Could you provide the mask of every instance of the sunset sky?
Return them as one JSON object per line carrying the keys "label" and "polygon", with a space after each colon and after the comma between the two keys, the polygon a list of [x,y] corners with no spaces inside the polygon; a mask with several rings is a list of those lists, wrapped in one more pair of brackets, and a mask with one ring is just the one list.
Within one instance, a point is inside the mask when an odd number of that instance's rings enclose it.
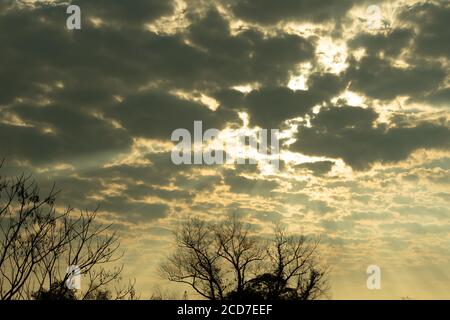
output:
{"label": "sunset sky", "polygon": [[[70,2],[81,7],[81,30],[68,30],[66,25],[68,1],[0,1],[0,158],[6,158],[0,175],[32,174],[45,192],[55,182],[59,190],[57,206],[91,210],[100,205],[100,220],[118,232],[125,254],[125,277],[136,278],[137,289],[145,299],[157,285],[181,293],[188,288],[168,283],[158,275],[158,266],[174,247],[172,231],[184,220],[195,217],[215,222],[227,219],[230,214],[241,214],[259,236],[269,236],[274,222],[285,224],[291,233],[321,237],[321,256],[332,269],[330,279],[332,299],[450,299],[450,1],[281,0],[80,0]],[[203,129],[219,128],[224,143],[240,131],[253,132],[259,128],[280,130],[280,171],[271,171],[261,165],[173,165],[171,158],[171,132],[182,127],[192,132],[195,119],[203,122]],[[381,290],[367,290],[367,266],[378,265],[382,272]],[[226,153],[239,154],[239,146],[231,146]]]}

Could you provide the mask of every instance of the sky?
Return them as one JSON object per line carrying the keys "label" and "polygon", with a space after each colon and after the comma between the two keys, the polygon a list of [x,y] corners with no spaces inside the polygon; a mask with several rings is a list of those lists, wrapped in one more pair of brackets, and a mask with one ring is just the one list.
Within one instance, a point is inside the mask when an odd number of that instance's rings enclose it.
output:
{"label": "sky", "polygon": [[[138,291],[146,298],[156,286],[182,292],[187,288],[171,285],[158,275],[158,266],[173,248],[172,230],[187,219],[195,217],[212,222],[225,221],[230,214],[241,214],[258,234],[269,236],[273,222],[285,224],[291,233],[321,237],[320,255],[331,268],[330,281],[332,299],[450,299],[450,62],[449,1],[281,0],[197,0],[71,1],[81,9],[81,30],[69,30],[66,25],[68,1],[22,1],[0,0],[0,157],[6,159],[0,174],[10,176],[25,172],[33,175],[45,192],[55,182],[60,192],[56,205],[92,210],[100,206],[99,221],[112,224],[124,247],[125,276],[136,278]],[[221,164],[174,165],[171,158],[171,132],[182,127],[193,132],[194,120],[202,121],[204,129],[219,128],[221,141],[228,141],[239,132],[251,133],[259,129],[280,130],[280,170],[268,170],[262,160],[255,165]],[[377,264],[381,271],[381,290],[368,290],[366,267]],[[227,154],[240,154],[240,145],[226,148]]]}

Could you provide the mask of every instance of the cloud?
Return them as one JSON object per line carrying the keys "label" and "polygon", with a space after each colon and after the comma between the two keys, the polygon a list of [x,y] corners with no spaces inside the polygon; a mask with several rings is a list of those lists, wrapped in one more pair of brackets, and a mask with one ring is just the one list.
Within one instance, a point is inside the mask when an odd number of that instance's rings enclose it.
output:
{"label": "cloud", "polygon": [[208,81],[211,88],[214,83],[229,86],[255,82],[273,85],[286,82],[291,68],[298,63],[314,59],[314,39],[301,37],[302,36],[280,32],[274,35],[268,35],[256,30],[244,30],[232,35],[228,20],[216,10],[211,9],[203,15],[190,15],[192,23],[187,30],[187,37],[195,46],[202,48],[199,65],[203,81]]}
{"label": "cloud", "polygon": [[105,22],[120,26],[124,25],[128,26],[133,24],[137,26],[143,27],[142,24],[151,22],[163,16],[166,16],[172,14],[174,10],[174,2],[171,0],[134,0],[132,6],[123,1],[117,0],[99,0],[95,1],[83,0],[77,0],[72,2],[82,8],[82,13],[86,15],[89,18],[100,18]]}
{"label": "cloud", "polygon": [[443,192],[439,192],[441,193],[437,193],[433,195],[444,200],[447,202],[450,202],[450,193]]}
{"label": "cloud", "polygon": [[309,90],[293,90],[287,87],[282,86],[272,87],[264,87],[253,90],[246,94],[242,94],[235,91],[227,90],[216,93],[219,100],[223,104],[225,108],[240,110],[244,110],[249,113],[251,123],[267,129],[274,128],[279,128],[284,121],[298,117],[303,116],[310,111],[314,106],[330,99],[345,88],[345,84],[340,77],[329,73],[314,73],[309,77],[308,82]]}
{"label": "cloud", "polygon": [[325,174],[329,172],[332,168],[335,162],[331,161],[318,161],[316,162],[303,163],[295,166],[296,168],[305,169],[312,171],[314,175],[320,176]]}
{"label": "cloud", "polygon": [[306,202],[303,205],[306,210],[307,211],[321,215],[323,215],[327,213],[333,212],[337,209],[328,204],[326,201],[320,200],[310,200]]}
{"label": "cloud", "polygon": [[227,2],[232,11],[237,17],[241,19],[266,25],[269,24],[275,24],[282,21],[303,21],[322,22],[339,18],[345,14],[352,6],[354,1],[346,0],[325,0],[321,1],[307,0],[283,0],[275,2],[268,0],[250,0],[236,1],[232,0]]}
{"label": "cloud", "polygon": [[[144,240],[149,254],[166,251],[168,232],[182,219],[197,216],[212,222],[224,221],[230,213],[239,213],[251,222],[253,231],[265,236],[271,222],[286,223],[295,233],[315,234],[325,231],[333,236],[324,236],[326,256],[339,259],[338,270],[360,260],[365,249],[383,252],[380,262],[409,263],[396,249],[412,252],[429,241],[436,251],[445,249],[448,214],[448,185],[450,180],[448,104],[448,3],[436,1],[405,6],[397,1],[392,5],[399,14],[388,31],[359,30],[358,14],[368,2],[351,0],[337,1],[206,1],[188,2],[186,7],[175,1],[138,0],[132,3],[118,0],[78,1],[82,11],[82,31],[68,31],[65,26],[67,4],[60,1],[37,2],[33,5],[19,7],[15,1],[0,0],[0,119],[1,155],[7,160],[1,174],[33,173],[45,192],[54,179],[59,190],[57,205],[91,210],[100,205],[100,218],[112,222],[131,251],[137,251],[136,238]],[[249,127],[283,128],[287,120],[302,117],[294,137],[298,140],[283,151],[284,160],[300,158],[302,163],[270,176],[262,175],[256,165],[228,166],[176,166],[171,160],[168,141],[173,129],[192,128],[194,120],[202,120],[205,128],[238,127],[242,122],[237,116],[241,110],[249,114]],[[301,74],[308,90],[294,90],[288,87],[289,80]],[[327,73],[341,56],[349,57],[339,74]],[[343,97],[360,95],[363,107],[348,107]],[[335,55],[321,46],[329,41],[347,50]],[[146,263],[147,256],[126,262],[135,270]],[[356,170],[352,172],[336,159],[341,159]],[[338,243],[341,250],[327,251]],[[306,156],[318,156],[322,160],[316,161]]]}
{"label": "cloud", "polygon": [[434,106],[440,106],[448,108],[450,107],[450,88],[441,88],[443,89],[438,89],[431,92],[427,94],[422,98],[420,97],[415,98],[420,101],[421,100],[429,103],[433,105]]}
{"label": "cloud", "polygon": [[414,31],[407,28],[397,28],[386,34],[380,33],[375,34],[371,33],[362,33],[358,34],[349,41],[348,45],[351,50],[362,48],[366,49],[366,54],[373,56],[380,54],[384,54],[386,56],[395,57],[399,55],[403,49],[407,48],[414,35]]}
{"label": "cloud", "polygon": [[270,195],[272,191],[278,187],[278,183],[274,181],[270,180],[256,179],[251,179],[241,176],[237,175],[232,171],[229,170],[224,173],[224,184],[230,186],[230,191],[234,193],[242,193],[251,195],[268,196]]}
{"label": "cloud", "polygon": [[412,152],[420,148],[450,150],[450,130],[448,125],[428,122],[423,122],[407,127],[395,127],[389,128],[382,125],[375,127],[375,121],[377,114],[371,109],[366,109],[358,107],[323,108],[320,113],[311,120],[312,127],[300,127],[297,142],[291,146],[292,150],[298,151],[310,155],[340,158],[355,169],[359,170],[366,169],[375,162],[394,162],[406,159]]}
{"label": "cloud", "polygon": [[113,213],[113,216],[122,221],[136,224],[147,223],[160,218],[167,216],[169,207],[165,204],[153,203],[149,203],[141,201],[134,201],[122,196],[109,196],[100,202],[99,205],[100,210]]}
{"label": "cloud", "polygon": [[354,221],[385,221],[393,217],[393,214],[389,212],[375,212],[359,211],[355,211],[350,214],[351,215],[345,216],[343,220]]}
{"label": "cloud", "polygon": [[3,156],[32,161],[34,163],[59,162],[74,163],[81,162],[83,157],[90,157],[95,155],[100,159],[107,158],[116,153],[127,151],[131,144],[131,138],[122,130],[115,128],[110,124],[81,110],[66,109],[57,105],[41,106],[21,104],[14,107],[11,111],[29,126],[4,124],[0,123],[0,131],[2,136],[9,137],[2,145]]}
{"label": "cloud", "polygon": [[380,228],[390,231],[401,230],[413,234],[425,235],[426,234],[437,234],[448,233],[450,230],[450,225],[442,224],[431,224],[409,223],[396,223],[392,224],[384,224],[380,225]]}
{"label": "cloud", "polygon": [[415,97],[423,95],[437,87],[446,78],[446,71],[440,63],[436,62],[425,62],[421,63],[418,61],[407,67],[403,68],[392,65],[389,60],[380,58],[375,56],[365,56],[361,60],[357,61],[351,58],[349,62],[350,66],[345,72],[346,79],[351,82],[350,89],[356,91],[360,92],[372,98],[386,100],[390,100],[400,96],[406,96]]}
{"label": "cloud", "polygon": [[418,54],[430,57],[437,57],[448,58],[450,50],[450,35],[448,31],[448,22],[450,18],[450,4],[446,1],[439,1],[435,2],[420,2],[405,8],[399,13],[399,18],[405,22],[410,22],[415,28],[417,35],[414,44],[414,51]]}
{"label": "cloud", "polygon": [[226,125],[227,121],[232,121],[238,118],[234,112],[220,109],[216,111],[212,111],[206,106],[198,103],[180,99],[167,93],[156,91],[151,91],[140,94],[137,94],[130,97],[125,97],[124,101],[116,104],[113,108],[109,109],[107,114],[115,119],[119,122],[134,136],[138,136],[150,138],[158,138],[164,140],[169,140],[172,132],[176,129],[181,128],[185,128],[193,133],[193,125],[196,120],[202,121],[204,130],[211,128],[216,128],[221,129]]}
{"label": "cloud", "polygon": [[[450,39],[446,28],[447,22],[450,17],[450,6],[444,0],[435,2],[421,2],[406,6],[399,6],[397,10],[396,23],[386,32],[375,33],[371,32],[362,32],[357,34],[348,41],[348,46],[350,50],[349,67],[345,72],[346,78],[351,84],[350,88],[372,98],[386,100],[390,100],[400,96],[407,96],[411,100],[431,103],[438,106],[448,106],[448,86],[445,81],[448,74],[448,56]],[[365,49],[365,56],[358,60],[353,57],[353,51],[358,49]],[[398,65],[399,61],[403,61],[403,65]]]}
{"label": "cloud", "polygon": [[354,228],[355,224],[353,221],[343,220],[324,219],[322,220],[321,220],[320,224],[325,230],[333,232],[346,231],[350,230]]}
{"label": "cloud", "polygon": [[[119,180],[122,182],[132,182],[149,183],[152,185],[160,186],[168,184],[178,174],[188,167],[184,166],[176,166],[171,160],[171,152],[160,152],[158,153],[152,153],[144,155],[144,159],[149,160],[150,164],[119,164],[106,167],[98,167],[88,168],[84,170],[80,170],[81,174],[86,177],[107,180]],[[192,165],[187,168],[192,169]]]}

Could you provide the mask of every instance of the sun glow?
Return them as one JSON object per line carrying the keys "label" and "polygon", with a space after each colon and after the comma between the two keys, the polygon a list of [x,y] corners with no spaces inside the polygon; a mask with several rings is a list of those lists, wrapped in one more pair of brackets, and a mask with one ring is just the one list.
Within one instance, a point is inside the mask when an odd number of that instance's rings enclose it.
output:
{"label": "sun glow", "polygon": [[345,42],[334,42],[329,38],[320,38],[317,49],[317,53],[319,62],[326,71],[337,74],[341,72],[347,68],[348,64],[346,63],[347,55],[347,47]]}

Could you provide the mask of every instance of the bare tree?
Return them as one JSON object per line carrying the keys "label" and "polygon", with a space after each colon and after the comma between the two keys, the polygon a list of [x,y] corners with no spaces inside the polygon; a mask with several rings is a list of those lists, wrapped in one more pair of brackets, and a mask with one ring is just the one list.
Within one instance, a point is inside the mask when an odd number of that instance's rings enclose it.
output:
{"label": "bare tree", "polygon": [[275,228],[275,235],[271,245],[267,250],[267,255],[269,263],[269,274],[273,275],[271,290],[268,290],[268,299],[276,299],[278,298],[296,300],[314,300],[326,296],[329,289],[328,282],[328,268],[322,266],[319,261],[318,250],[319,240],[311,240],[304,236],[297,236],[287,235],[285,228],[278,225]]}
{"label": "bare tree", "polygon": [[[0,177],[0,300],[43,298],[90,299],[100,296],[99,292],[119,283],[123,265],[119,265],[108,269],[104,267],[121,259],[118,239],[115,233],[109,232],[110,225],[103,225],[96,222],[97,211],[76,213],[71,207],[60,211],[55,208],[56,191],[53,186],[46,196],[41,196],[38,184],[29,176],[22,175],[11,179]],[[79,266],[80,274],[83,278],[83,290],[76,293],[65,285],[68,279],[67,266]],[[134,295],[134,283],[125,288],[119,289],[112,295],[112,289],[108,289],[111,293],[110,298],[121,298]]]}
{"label": "bare tree", "polygon": [[225,274],[221,264],[221,257],[219,253],[213,231],[205,222],[197,220],[192,220],[184,225],[176,234],[176,242],[178,247],[176,253],[168,259],[167,263],[161,265],[161,271],[172,281],[189,284],[197,293],[207,299],[216,300],[224,298],[224,292],[227,288],[227,283],[224,282]]}
{"label": "bare tree", "polygon": [[250,236],[249,226],[242,223],[236,215],[233,215],[231,220],[226,223],[217,225],[213,229],[218,254],[231,268],[231,272],[234,282],[234,291],[238,297],[242,295],[251,276],[253,276],[260,265],[264,257],[264,252],[263,247],[256,237]]}
{"label": "bare tree", "polygon": [[175,291],[168,289],[164,289],[160,287],[162,286],[157,285],[153,287],[152,292],[149,298],[149,300],[188,300],[187,292],[185,291],[182,295],[180,291]]}
{"label": "bare tree", "polygon": [[175,232],[177,249],[160,268],[162,275],[171,281],[187,284],[193,288],[200,296],[212,300],[235,299],[296,299],[300,300],[317,299],[326,296],[328,289],[327,277],[328,273],[327,268],[322,267],[319,261],[318,250],[319,241],[313,241],[305,237],[288,236],[282,227],[275,227],[274,239],[264,240],[251,234],[249,226],[242,222],[237,216],[233,216],[230,220],[222,224],[212,225],[200,220],[192,220],[185,223]]}

